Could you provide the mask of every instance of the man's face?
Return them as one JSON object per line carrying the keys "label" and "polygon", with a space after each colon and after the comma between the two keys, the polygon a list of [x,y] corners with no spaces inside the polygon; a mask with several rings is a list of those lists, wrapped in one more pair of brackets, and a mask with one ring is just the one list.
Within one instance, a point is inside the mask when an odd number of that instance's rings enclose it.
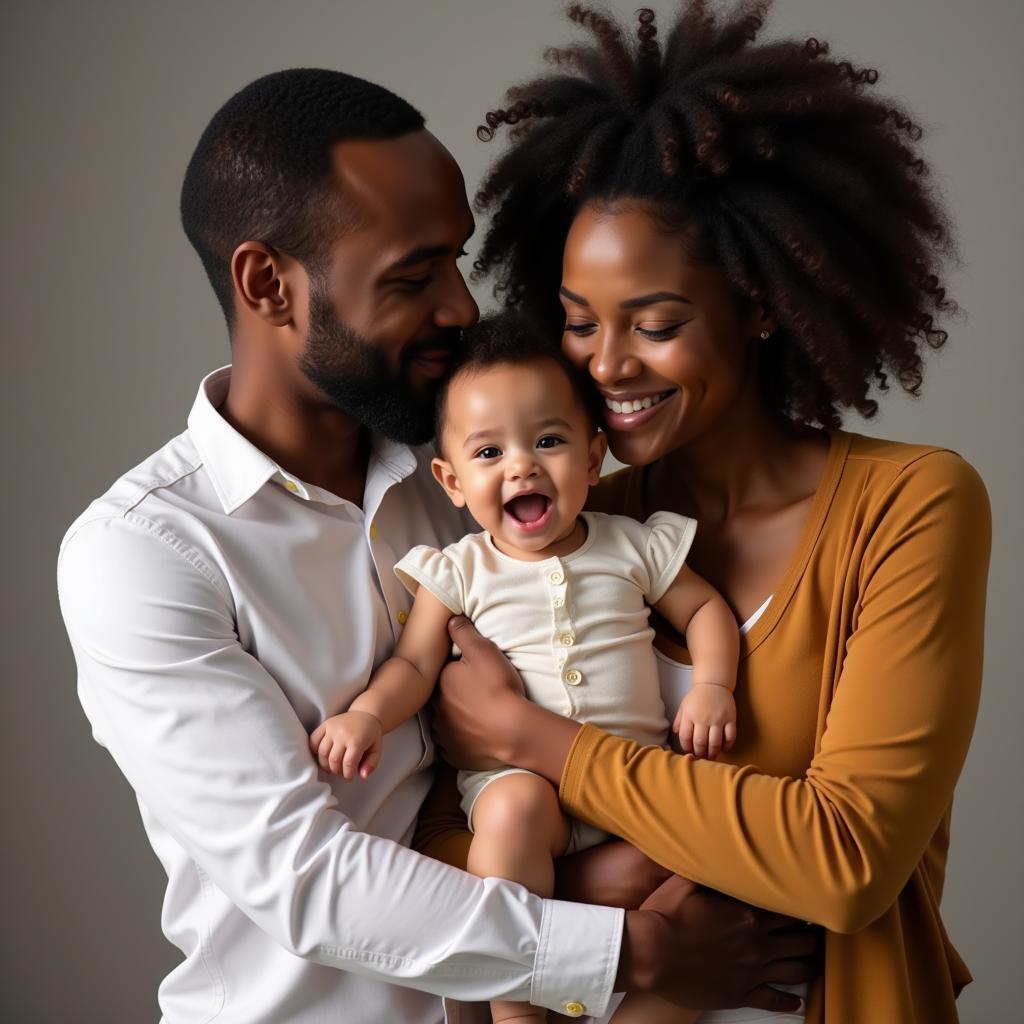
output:
{"label": "man's face", "polygon": [[390,141],[347,141],[336,145],[333,153],[336,184],[345,207],[355,212],[357,220],[334,245],[323,273],[310,276],[307,344],[300,357],[300,369],[330,402],[370,428],[403,443],[425,443],[432,436],[434,396],[461,343],[461,330],[475,322],[479,312],[456,263],[474,226],[466,199],[463,179],[453,159],[433,136],[422,130]]}

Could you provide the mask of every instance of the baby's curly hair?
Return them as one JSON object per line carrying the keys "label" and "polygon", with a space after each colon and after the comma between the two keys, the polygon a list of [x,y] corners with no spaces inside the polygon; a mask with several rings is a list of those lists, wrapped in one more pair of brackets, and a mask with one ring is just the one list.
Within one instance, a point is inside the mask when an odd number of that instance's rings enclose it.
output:
{"label": "baby's curly hair", "polygon": [[948,221],[916,145],[923,133],[902,108],[874,92],[878,73],[829,56],[829,45],[819,40],[756,42],[770,4],[745,2],[717,15],[706,0],[688,0],[661,45],[653,11],[641,9],[635,34],[594,8],[574,2],[567,15],[593,37],[586,43],[546,51],[555,70],[508,90],[506,107],[489,112],[477,135],[488,142],[503,125],[510,128],[510,146],[492,167],[475,199],[478,211],[493,215],[473,272],[476,279],[494,275],[496,296],[551,325],[562,322],[557,298],[563,243],[576,212],[587,201],[643,200],[662,224],[698,238],[688,255],[720,265],[739,299],[766,306],[777,324],[761,358],[763,394],[771,407],[795,421],[838,427],[843,407],[871,418],[877,410],[871,387],[887,390],[889,374],[911,395],[921,389],[923,344],[938,349],[948,338],[935,317],[957,311],[938,275],[943,261],[955,254]]}

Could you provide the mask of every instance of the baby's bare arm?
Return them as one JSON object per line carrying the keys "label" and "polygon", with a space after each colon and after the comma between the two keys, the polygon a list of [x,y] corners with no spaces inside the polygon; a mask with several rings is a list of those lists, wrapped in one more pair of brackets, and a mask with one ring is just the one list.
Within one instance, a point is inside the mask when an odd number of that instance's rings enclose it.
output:
{"label": "baby's bare arm", "polygon": [[354,700],[349,710],[361,711],[374,715],[381,723],[383,732],[387,733],[419,711],[429,698],[450,649],[450,641],[446,624],[453,613],[424,587],[419,587],[411,612],[393,655],[375,673],[366,690]]}
{"label": "baby's bare arm", "polygon": [[702,578],[685,566],[664,596],[656,605],[657,609],[685,635],[693,663],[693,685],[680,705],[672,726],[684,752],[715,760],[721,750],[731,750],[736,738],[736,710],[733,696],[739,651],[739,635],[734,616],[721,595]]}
{"label": "baby's bare arm", "polygon": [[693,685],[712,684],[734,691],[739,653],[739,633],[733,613],[724,599],[708,582],[684,565],[680,572],[663,596],[654,606],[679,632],[684,634],[693,662]]}

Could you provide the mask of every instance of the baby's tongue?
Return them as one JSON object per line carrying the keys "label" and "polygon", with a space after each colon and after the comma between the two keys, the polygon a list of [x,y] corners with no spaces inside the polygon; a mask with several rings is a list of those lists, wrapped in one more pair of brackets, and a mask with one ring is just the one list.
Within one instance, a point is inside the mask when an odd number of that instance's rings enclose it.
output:
{"label": "baby's tongue", "polygon": [[514,518],[523,523],[532,523],[540,519],[546,511],[548,500],[543,494],[532,494],[518,497],[513,499],[506,504],[506,509]]}

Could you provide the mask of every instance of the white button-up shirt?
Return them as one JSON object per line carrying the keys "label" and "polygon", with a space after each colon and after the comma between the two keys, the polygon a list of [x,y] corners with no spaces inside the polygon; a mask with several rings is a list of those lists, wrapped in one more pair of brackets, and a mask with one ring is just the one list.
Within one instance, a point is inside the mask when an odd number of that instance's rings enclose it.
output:
{"label": "white button-up shirt", "polygon": [[392,570],[397,559],[420,542],[442,547],[464,533],[468,524],[429,475],[429,454],[375,438],[361,508],[290,475],[236,432],[216,411],[227,392],[230,367],[204,379],[184,432],[119,480],[72,525],[62,544],[58,572],[61,606],[77,663],[79,696],[98,742],[108,749],[136,792],[147,834],[169,877],[162,918],[164,932],[185,957],[160,985],[159,1000],[165,1024],[438,1022],[445,1018],[440,995],[462,1000],[515,999],[563,1010],[570,1002],[600,1015],[609,1001],[621,941],[622,911],[539,899],[514,883],[474,877],[408,850],[418,807],[430,784],[433,750],[423,719],[413,718],[385,736],[383,758],[370,780],[348,783],[319,771],[308,748],[308,733],[325,718],[346,708],[393,649],[410,601]]}

